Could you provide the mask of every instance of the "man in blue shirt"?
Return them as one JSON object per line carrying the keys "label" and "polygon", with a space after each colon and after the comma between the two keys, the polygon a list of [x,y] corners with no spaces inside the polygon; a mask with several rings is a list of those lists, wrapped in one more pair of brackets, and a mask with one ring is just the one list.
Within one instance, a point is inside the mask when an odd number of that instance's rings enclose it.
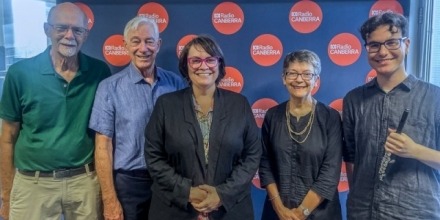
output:
{"label": "man in blue shirt", "polygon": [[[393,13],[385,13],[371,18],[364,23],[360,30],[364,40],[369,64],[377,73],[377,77],[368,83],[349,92],[344,99],[343,116],[343,123],[345,139],[344,159],[347,164],[347,174],[349,178],[350,188],[347,203],[348,220],[418,219],[429,220],[440,219],[440,88],[420,80],[405,70],[405,57],[409,51],[410,41],[407,36],[408,30],[408,23],[406,18],[399,14]],[[409,108],[409,114],[401,132],[396,130],[399,126],[403,112]]]}
{"label": "man in blue shirt", "polygon": [[131,63],[125,69],[101,82],[97,91],[90,121],[89,127],[96,131],[96,143],[95,158],[96,168],[101,186],[104,208],[104,218],[109,219],[123,219],[127,220],[148,219],[148,212],[151,196],[150,188],[152,181],[148,173],[144,155],[144,148],[145,142],[144,131],[157,99],[162,94],[184,88],[186,85],[181,77],[173,72],[167,71],[155,65],[155,59],[161,45],[157,24],[153,20],[143,17],[135,17],[127,23],[124,32],[124,44],[131,58]]}

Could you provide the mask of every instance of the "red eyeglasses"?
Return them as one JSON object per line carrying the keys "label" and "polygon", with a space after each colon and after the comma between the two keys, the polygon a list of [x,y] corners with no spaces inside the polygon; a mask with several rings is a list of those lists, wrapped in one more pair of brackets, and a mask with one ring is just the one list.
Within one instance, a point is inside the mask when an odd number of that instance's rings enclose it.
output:
{"label": "red eyeglasses", "polygon": [[210,68],[216,67],[217,66],[219,61],[219,57],[208,57],[204,58],[196,57],[190,57],[187,59],[190,67],[194,69],[197,69],[201,67],[202,63],[204,63]]}

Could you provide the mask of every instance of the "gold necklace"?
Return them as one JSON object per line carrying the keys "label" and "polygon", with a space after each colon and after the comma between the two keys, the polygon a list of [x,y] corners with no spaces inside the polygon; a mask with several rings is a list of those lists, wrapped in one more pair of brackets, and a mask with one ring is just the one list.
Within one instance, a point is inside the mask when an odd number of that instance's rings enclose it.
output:
{"label": "gold necklace", "polygon": [[[299,132],[294,131],[291,127],[290,118],[290,102],[291,101],[287,102],[286,109],[286,119],[288,131],[291,138],[291,139],[300,144],[305,142],[310,134],[313,123],[315,113],[315,109],[316,105],[315,100],[313,100],[312,105],[311,116],[310,114],[309,120],[307,124],[303,130]],[[293,134],[299,136],[305,133],[307,131],[308,131],[305,138],[301,141],[298,140],[294,138]]]}

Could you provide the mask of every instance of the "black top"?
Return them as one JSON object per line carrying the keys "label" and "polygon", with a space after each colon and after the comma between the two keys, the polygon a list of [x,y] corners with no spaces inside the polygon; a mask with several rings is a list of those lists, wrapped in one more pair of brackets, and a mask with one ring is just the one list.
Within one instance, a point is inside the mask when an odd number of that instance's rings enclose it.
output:
{"label": "black top", "polygon": [[[262,187],[264,187],[271,183],[276,183],[282,200],[284,205],[289,208],[295,208],[299,206],[310,189],[322,197],[324,200],[312,213],[309,218],[312,219],[330,219],[334,220],[341,219],[341,211],[337,189],[339,181],[341,167],[342,141],[342,135],[341,120],[338,112],[319,102],[317,102],[315,110],[315,116],[309,136],[304,143],[299,143],[293,140],[289,135],[287,126],[286,109],[287,101],[268,110],[265,117],[262,129],[263,147],[263,154],[260,165],[259,173]],[[307,124],[311,115],[310,112],[308,115],[301,117],[298,122],[296,118],[292,116],[290,122],[294,131],[301,131]],[[263,211],[262,219],[275,219],[276,214],[267,198],[265,204]],[[303,135],[293,137],[301,142],[307,134],[307,130]]]}
{"label": "black top", "polygon": [[388,135],[388,128],[397,129],[401,117],[405,109],[410,109],[408,118],[403,128],[402,132],[410,137],[415,143],[423,145],[436,151],[440,151],[440,88],[420,80],[413,75],[409,75],[406,79],[387,93],[381,90],[376,79],[349,92],[345,97],[343,103],[343,123],[345,139],[344,158],[346,162],[354,164],[353,179],[347,201],[347,219],[362,220],[405,219],[422,219],[427,220],[440,219],[440,171],[423,163],[419,160],[392,155],[390,159],[394,162],[380,168],[385,151],[384,145]]}

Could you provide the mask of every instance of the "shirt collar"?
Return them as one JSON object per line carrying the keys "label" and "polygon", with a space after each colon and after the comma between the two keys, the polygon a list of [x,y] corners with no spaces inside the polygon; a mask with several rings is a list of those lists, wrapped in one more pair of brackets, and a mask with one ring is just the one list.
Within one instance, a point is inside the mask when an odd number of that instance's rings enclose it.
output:
{"label": "shirt collar", "polygon": [[[414,87],[418,80],[417,79],[414,75],[410,74],[400,83],[400,84],[395,87],[401,87],[402,89],[410,91]],[[377,78],[374,78],[374,79],[367,83],[366,86],[369,88],[374,88],[372,87],[379,88],[380,88],[377,81]]]}
{"label": "shirt collar", "polygon": [[[46,75],[51,75],[56,73],[55,69],[53,65],[51,56],[50,55],[51,47],[53,46],[48,46],[40,58],[39,62],[41,65],[41,74]],[[78,56],[79,60],[79,68],[77,72],[79,76],[83,73],[88,71],[89,67],[88,59],[86,59],[86,57],[80,50],[77,56]]]}
{"label": "shirt collar", "polygon": [[[140,83],[138,82],[144,83],[145,81],[143,77],[140,73],[138,69],[136,68],[132,62],[130,62],[128,74],[130,82],[134,83],[132,84]],[[154,67],[155,83],[159,81],[160,81],[160,77],[158,73],[157,68],[155,65]]]}

